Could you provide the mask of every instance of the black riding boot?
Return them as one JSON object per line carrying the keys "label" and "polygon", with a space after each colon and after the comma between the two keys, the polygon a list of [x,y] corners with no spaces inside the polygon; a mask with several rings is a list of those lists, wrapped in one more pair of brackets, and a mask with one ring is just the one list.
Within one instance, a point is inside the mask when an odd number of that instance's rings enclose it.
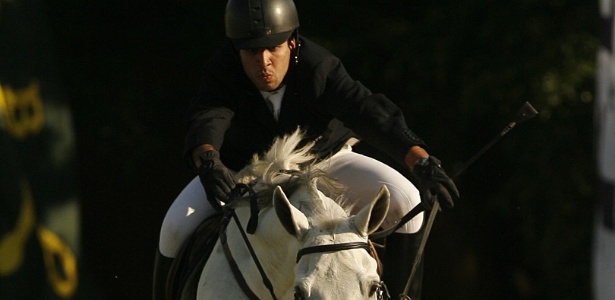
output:
{"label": "black riding boot", "polygon": [[161,254],[159,250],[156,250],[155,260],[154,264],[153,283],[153,300],[165,300],[167,293],[166,288],[169,270],[170,270],[173,259],[165,256]]}
{"label": "black riding boot", "polygon": [[[423,235],[423,230],[413,234],[406,234],[394,233],[386,237],[385,252],[383,263],[383,280],[387,287],[391,296],[395,300],[400,299],[400,296],[403,292],[411,271],[413,263]],[[413,300],[421,300],[423,269],[423,261],[422,259],[415,274],[409,289],[408,296]]]}

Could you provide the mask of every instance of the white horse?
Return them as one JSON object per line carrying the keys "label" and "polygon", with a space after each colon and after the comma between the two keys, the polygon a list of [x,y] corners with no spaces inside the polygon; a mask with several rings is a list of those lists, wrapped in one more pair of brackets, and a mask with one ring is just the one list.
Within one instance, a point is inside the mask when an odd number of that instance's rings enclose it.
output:
{"label": "white horse", "polygon": [[[377,272],[377,261],[369,254],[368,235],[378,229],[387,212],[389,204],[389,192],[384,186],[372,202],[353,217],[337,202],[343,197],[333,196],[336,200],[324,195],[318,188],[332,194],[339,189],[321,170],[321,164],[309,163],[315,159],[310,153],[313,143],[297,149],[303,135],[298,131],[293,134],[276,140],[270,150],[262,157],[255,156],[252,163],[237,174],[237,182],[249,184],[258,195],[260,210],[257,229],[253,234],[245,234],[245,227],[251,217],[251,209],[248,203],[232,203],[236,217],[232,217],[202,271],[198,285],[197,299],[381,299],[381,282]],[[252,255],[248,247],[253,247]]]}

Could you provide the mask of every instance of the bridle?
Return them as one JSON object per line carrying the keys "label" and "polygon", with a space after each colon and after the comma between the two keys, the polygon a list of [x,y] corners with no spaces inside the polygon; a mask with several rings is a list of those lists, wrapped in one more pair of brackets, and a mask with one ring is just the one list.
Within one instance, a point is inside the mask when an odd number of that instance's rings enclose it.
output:
{"label": "bridle", "polygon": [[305,254],[320,253],[335,252],[339,251],[355,249],[365,249],[371,256],[371,248],[367,242],[347,242],[349,243],[332,244],[320,245],[303,248],[298,251],[296,261],[298,263],[302,256],[307,255]]}
{"label": "bridle", "polygon": [[[238,228],[254,262],[261,276],[263,283],[268,289],[273,300],[278,300],[274,292],[272,283],[267,276],[250,242],[249,241],[241,223],[234,210],[230,208],[225,208],[225,213],[220,228],[220,241],[229,264],[236,280],[248,298],[252,300],[259,300],[255,293],[250,289],[237,264],[233,257],[227,242],[227,238],[226,231],[228,223],[233,219]],[[304,255],[316,253],[324,253],[342,251],[354,249],[365,249],[372,257],[374,255],[368,242],[349,242],[345,243],[320,245],[302,248],[298,251],[296,260],[297,264]],[[384,300],[391,299],[385,285],[382,281],[376,290],[377,300]],[[248,191],[251,204],[256,202],[256,195],[250,185],[243,185],[241,188]],[[303,299],[295,293],[295,299]]]}
{"label": "bridle", "polygon": [[[372,253],[372,248],[368,242],[346,242],[348,243],[331,244],[319,245],[307,247],[300,249],[297,254],[296,263],[300,262],[299,261],[304,255],[316,253],[324,253],[341,251],[355,249],[363,249],[367,251],[373,258],[375,253]],[[375,292],[377,300],[387,300],[391,298],[384,282],[380,282]],[[295,300],[303,300],[304,298],[295,290]]]}

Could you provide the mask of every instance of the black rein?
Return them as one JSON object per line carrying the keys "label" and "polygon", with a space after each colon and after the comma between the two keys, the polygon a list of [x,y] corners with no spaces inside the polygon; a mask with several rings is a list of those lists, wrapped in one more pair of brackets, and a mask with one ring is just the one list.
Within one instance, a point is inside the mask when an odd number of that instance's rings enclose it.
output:
{"label": "black rein", "polygon": [[[266,275],[263,268],[258,259],[234,210],[229,208],[226,212],[225,220],[220,229],[220,239],[226,258],[237,281],[249,299],[259,299],[248,286],[246,281],[232,255],[229,247],[227,243],[226,229],[227,225],[232,217],[238,227],[244,241],[261,275],[264,284],[270,292],[272,299],[276,299],[272,284]],[[365,249],[370,255],[374,256],[368,243],[366,242],[349,242],[347,243],[320,245],[303,248],[298,251],[296,261],[298,262],[302,256],[309,254],[341,251],[355,249]],[[250,185],[243,184],[239,184],[233,192],[230,198],[237,199],[247,193],[250,200],[251,215],[246,232],[252,235],[255,231],[258,223],[258,217],[259,209],[257,203],[256,194],[253,190]],[[291,170],[282,170],[280,171],[292,175],[295,173]]]}

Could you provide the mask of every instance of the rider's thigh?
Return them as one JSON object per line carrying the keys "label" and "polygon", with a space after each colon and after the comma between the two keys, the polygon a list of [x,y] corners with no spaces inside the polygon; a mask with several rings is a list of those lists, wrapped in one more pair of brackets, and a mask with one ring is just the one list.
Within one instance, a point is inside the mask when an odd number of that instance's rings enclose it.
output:
{"label": "rider's thigh", "polygon": [[167,257],[175,257],[183,243],[187,240],[190,235],[205,218],[212,215],[215,211],[206,199],[206,195],[198,177],[195,177],[182,191],[174,201],[167,212],[161,227],[159,244],[160,252]]}
{"label": "rider's thigh", "polygon": [[[387,229],[420,202],[419,190],[404,176],[396,170],[381,162],[370,157],[360,154],[354,152],[350,149],[344,149],[330,158],[330,163],[327,167],[327,172],[332,176],[348,187],[348,196],[349,200],[352,204],[356,204],[353,209],[353,213],[357,212],[363,207],[373,200],[382,186],[386,185],[390,192],[391,196],[391,202],[388,214],[382,226]],[[419,230],[423,222],[423,214],[422,212],[396,231],[402,233],[413,233]]]}

